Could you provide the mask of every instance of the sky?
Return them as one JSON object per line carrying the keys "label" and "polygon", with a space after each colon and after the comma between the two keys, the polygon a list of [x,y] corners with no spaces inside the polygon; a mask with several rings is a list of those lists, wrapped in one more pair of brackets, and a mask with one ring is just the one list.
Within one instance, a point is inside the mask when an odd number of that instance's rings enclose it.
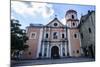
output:
{"label": "sky", "polygon": [[24,29],[32,23],[33,24],[41,24],[45,25],[47,24],[55,18],[55,15],[57,15],[57,17],[61,23],[65,24],[65,15],[68,10],[72,9],[76,11],[77,11],[78,18],[79,20],[81,16],[87,14],[88,12],[88,10],[94,10],[95,12],[95,6],[91,5],[79,5],[71,4],[53,3],[44,3],[46,2],[42,3],[36,2],[32,2],[26,1],[28,2],[16,1],[11,1],[11,19],[15,19],[20,21],[19,22],[22,26],[20,27]]}

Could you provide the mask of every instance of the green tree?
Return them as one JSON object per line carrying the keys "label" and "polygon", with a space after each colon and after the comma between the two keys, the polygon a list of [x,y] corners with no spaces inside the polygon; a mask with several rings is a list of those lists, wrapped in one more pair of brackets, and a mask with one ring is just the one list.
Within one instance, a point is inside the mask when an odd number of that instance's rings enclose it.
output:
{"label": "green tree", "polygon": [[28,37],[26,37],[26,31],[25,30],[20,28],[21,25],[18,20],[12,19],[11,20],[11,50],[25,50],[23,49],[28,48],[28,45],[25,45],[25,44],[28,39]]}

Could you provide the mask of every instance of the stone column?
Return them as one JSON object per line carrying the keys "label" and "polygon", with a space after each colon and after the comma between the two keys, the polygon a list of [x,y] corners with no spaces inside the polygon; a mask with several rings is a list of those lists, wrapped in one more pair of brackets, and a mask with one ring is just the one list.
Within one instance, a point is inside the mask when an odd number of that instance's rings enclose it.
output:
{"label": "stone column", "polygon": [[49,56],[49,44],[47,44],[47,59]]}
{"label": "stone column", "polygon": [[65,49],[65,56],[67,56],[67,46],[66,41],[64,45]]}
{"label": "stone column", "polygon": [[60,55],[62,58],[62,43],[60,46]]}
{"label": "stone column", "polygon": [[42,45],[42,57],[44,57],[44,42]]}

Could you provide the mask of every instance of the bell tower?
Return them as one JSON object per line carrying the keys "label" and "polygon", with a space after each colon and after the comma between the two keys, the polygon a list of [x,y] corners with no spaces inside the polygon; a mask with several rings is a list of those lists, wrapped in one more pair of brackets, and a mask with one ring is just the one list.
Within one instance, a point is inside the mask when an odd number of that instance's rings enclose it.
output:
{"label": "bell tower", "polygon": [[74,10],[69,10],[65,13],[67,14],[65,15],[67,27],[72,28],[77,28],[77,27],[79,23],[79,21],[77,17],[77,12]]}
{"label": "bell tower", "polygon": [[77,56],[75,57],[80,56],[81,52],[80,51],[80,40],[81,42],[80,38],[79,29],[78,30],[79,21],[77,17],[77,12],[74,10],[68,10],[66,13],[65,17],[66,21],[66,24],[68,28],[67,32],[69,33],[67,33],[68,37],[68,44],[69,52],[69,56]]}

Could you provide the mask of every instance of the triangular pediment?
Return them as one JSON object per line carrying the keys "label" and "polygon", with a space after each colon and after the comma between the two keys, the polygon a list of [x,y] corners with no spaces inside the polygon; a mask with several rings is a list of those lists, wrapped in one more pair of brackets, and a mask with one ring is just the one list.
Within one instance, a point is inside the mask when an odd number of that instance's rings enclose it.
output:
{"label": "triangular pediment", "polygon": [[63,27],[64,25],[56,18],[53,19],[53,20],[49,22],[46,26],[55,27]]}

